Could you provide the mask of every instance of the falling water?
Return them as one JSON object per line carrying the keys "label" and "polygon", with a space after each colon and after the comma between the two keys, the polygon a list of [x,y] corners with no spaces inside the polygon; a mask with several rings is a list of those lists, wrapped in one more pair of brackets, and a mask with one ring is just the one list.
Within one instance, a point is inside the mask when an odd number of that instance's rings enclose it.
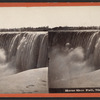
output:
{"label": "falling water", "polygon": [[[81,76],[85,74],[86,73],[88,73],[98,69],[100,69],[100,32],[98,31],[94,32],[84,31],[86,32],[82,31],[84,32],[53,32],[49,33],[48,40],[49,38],[49,59],[50,57],[49,64],[49,83],[51,88],[56,88],[56,81],[60,80],[59,82],[63,80],[67,80],[68,82],[68,84],[66,83],[68,87],[71,87],[71,83],[73,78]],[[55,86],[54,84],[55,81]],[[59,85],[58,87],[60,88]]]}
{"label": "falling water", "polygon": [[86,56],[86,60],[89,59],[90,59],[90,60],[89,64],[90,62],[94,67],[94,69],[97,69],[95,70],[100,69],[100,61],[99,63],[100,59],[100,52],[99,54],[100,50],[100,32],[95,32],[95,33],[91,35],[89,41],[88,42]]}
{"label": "falling water", "polygon": [[[18,72],[26,70],[35,68],[46,67],[48,62],[47,61],[47,42],[48,44],[47,37],[48,39],[47,34],[46,32],[30,32],[28,33],[16,33],[10,34],[4,33],[2,34],[1,32],[0,37],[0,47],[5,53],[4,55],[6,59],[4,60],[5,64],[3,65],[6,65],[6,69],[4,70],[8,70],[7,65],[13,66],[14,70],[15,68],[17,73]],[[0,52],[1,54],[1,50]],[[15,73],[15,70],[14,71]]]}
{"label": "falling water", "polygon": [[90,54],[93,54],[96,43],[97,39],[98,41],[98,36],[99,32],[95,32],[97,33],[94,33],[90,36],[87,46],[86,58],[90,58],[88,57],[92,55]]}

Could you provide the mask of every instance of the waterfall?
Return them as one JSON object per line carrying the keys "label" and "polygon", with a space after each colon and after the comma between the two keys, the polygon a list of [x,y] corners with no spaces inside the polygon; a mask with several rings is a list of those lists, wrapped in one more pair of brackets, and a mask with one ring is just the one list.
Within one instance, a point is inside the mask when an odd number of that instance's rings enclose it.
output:
{"label": "waterfall", "polygon": [[[83,31],[64,31],[66,32],[60,31],[50,32],[48,37],[49,41],[49,83],[51,88],[53,87],[54,81],[56,81],[60,80],[62,82],[63,80],[67,80],[68,82],[68,87],[71,87],[71,85],[70,85],[73,79],[73,78],[82,76],[83,75],[90,72],[100,69],[100,33],[97,29],[96,31],[87,30]],[[55,86],[54,88],[56,88]],[[55,85],[56,87],[56,84]]]}
{"label": "waterfall", "polygon": [[100,37],[99,37],[96,43],[94,52],[93,57],[94,66],[96,66],[96,69],[100,69]]}
{"label": "waterfall", "polygon": [[46,66],[48,66],[48,62],[49,64],[48,59],[48,51],[47,46],[48,48],[48,42],[45,41],[48,41],[48,35],[46,34],[43,38],[41,42],[39,53],[38,62],[37,67]]}
{"label": "waterfall", "polygon": [[3,48],[5,52],[6,58],[6,63],[12,62],[13,64],[13,68],[14,66],[17,70],[17,72],[23,71],[26,70],[35,68],[46,67],[48,62],[47,59],[47,42],[48,44],[47,37],[48,39],[47,34],[47,32],[26,32],[22,33],[24,32],[19,33],[21,32],[15,33],[2,33],[1,31],[0,38],[0,46],[1,50]]}
{"label": "waterfall", "polygon": [[93,32],[95,31],[85,31],[73,32],[69,31],[71,32],[53,32],[49,33],[49,48],[58,48],[64,52],[66,51],[66,44],[71,44],[67,46],[67,50],[69,48],[70,51],[70,47],[72,49],[74,49],[78,47],[82,47],[84,54],[84,60],[88,60],[88,62],[94,66],[96,67],[94,68],[98,68],[100,66],[99,62],[100,58],[99,50],[100,52],[100,33],[99,31]]}
{"label": "waterfall", "polygon": [[97,69],[95,70],[100,69],[100,32],[97,32],[93,33],[90,37],[87,45],[86,56],[86,60],[89,59],[89,63],[95,67],[93,68]]}
{"label": "waterfall", "polygon": [[94,49],[96,44],[96,40],[97,42],[99,32],[96,32],[91,35],[87,44],[87,50],[86,55],[86,59],[90,57],[88,56],[90,56],[94,53]]}

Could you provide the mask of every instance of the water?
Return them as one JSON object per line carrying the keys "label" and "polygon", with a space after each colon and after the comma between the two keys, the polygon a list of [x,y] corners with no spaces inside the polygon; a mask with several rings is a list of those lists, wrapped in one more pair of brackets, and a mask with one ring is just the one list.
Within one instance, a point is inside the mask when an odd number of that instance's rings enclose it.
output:
{"label": "water", "polygon": [[42,33],[44,32],[36,32],[20,33],[15,33],[17,32],[10,34],[5,33],[1,34],[0,35],[0,74],[1,72],[0,76],[4,76],[16,73],[30,69],[45,67],[46,67],[48,63],[47,56],[47,42],[48,44],[47,37],[48,39],[47,34],[46,32]]}
{"label": "water", "polygon": [[[53,33],[49,34],[49,59],[50,57],[49,64],[49,85],[52,89],[52,87],[57,88],[53,86],[55,84],[56,87],[56,81],[61,80],[58,82],[65,80],[67,80],[66,86],[69,87],[71,87],[71,83],[72,81],[75,77],[79,77],[85,75],[87,73],[100,69],[100,33],[98,32],[82,32],[78,31],[80,32],[61,32]],[[60,88],[60,84],[58,87]]]}

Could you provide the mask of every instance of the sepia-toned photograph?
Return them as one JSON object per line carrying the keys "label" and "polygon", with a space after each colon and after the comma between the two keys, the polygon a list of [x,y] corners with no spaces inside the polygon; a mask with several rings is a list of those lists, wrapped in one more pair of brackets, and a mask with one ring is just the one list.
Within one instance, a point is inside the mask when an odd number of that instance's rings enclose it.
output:
{"label": "sepia-toned photograph", "polygon": [[0,94],[10,94],[23,93],[21,94],[28,93],[48,93],[48,54],[47,50],[48,44],[48,27],[45,20],[47,12],[43,11],[47,8],[31,7],[2,7],[4,8],[0,8]]}
{"label": "sepia-toned photograph", "polygon": [[80,92],[100,92],[100,77],[99,79],[100,71],[100,56],[99,52],[100,48],[99,46],[100,42],[100,6],[57,6],[53,7],[47,6],[49,7],[1,7],[0,10],[0,94],[17,94],[48,93],[56,93],[61,92],[59,93]]}
{"label": "sepia-toned photograph", "polygon": [[[100,13],[99,11],[100,7],[94,6],[80,6],[78,7],[65,7],[59,8],[63,10],[57,12],[57,9],[54,16],[57,16],[58,21],[57,22],[58,23],[56,27],[48,32],[48,48],[49,66],[48,75],[49,79],[48,80],[49,88],[49,92],[54,93],[59,93],[57,92],[63,93],[84,92],[100,92],[100,46]],[[56,23],[56,19],[55,22]]]}

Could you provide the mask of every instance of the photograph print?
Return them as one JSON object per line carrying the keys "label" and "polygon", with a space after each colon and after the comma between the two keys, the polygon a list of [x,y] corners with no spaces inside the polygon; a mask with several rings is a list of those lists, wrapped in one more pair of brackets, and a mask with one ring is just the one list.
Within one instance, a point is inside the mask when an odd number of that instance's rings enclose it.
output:
{"label": "photograph print", "polygon": [[96,92],[100,92],[100,77],[99,79],[100,71],[100,52],[99,54],[100,48],[100,10],[100,6],[57,6],[53,7],[47,6],[49,7],[1,7],[0,10],[0,94],[19,94],[17,93],[23,94],[27,93],[31,94],[38,93],[65,93]]}
{"label": "photograph print", "polygon": [[49,92],[52,93],[82,93],[86,92],[86,93],[90,92],[95,93],[100,92],[100,11],[99,13],[100,6],[75,6],[71,7],[65,7],[53,8],[56,9],[55,14],[54,16],[53,14],[53,19],[54,19],[56,15],[56,19],[54,21],[56,24],[56,26],[50,30],[49,29],[48,36],[48,53],[49,61],[48,74],[48,78]]}
{"label": "photograph print", "polygon": [[46,21],[47,12],[44,11],[44,8],[46,11],[46,8],[34,7],[1,7],[0,10],[0,94],[23,94],[28,93],[26,94],[37,93],[48,93],[48,55],[47,49],[48,45],[48,25]]}

